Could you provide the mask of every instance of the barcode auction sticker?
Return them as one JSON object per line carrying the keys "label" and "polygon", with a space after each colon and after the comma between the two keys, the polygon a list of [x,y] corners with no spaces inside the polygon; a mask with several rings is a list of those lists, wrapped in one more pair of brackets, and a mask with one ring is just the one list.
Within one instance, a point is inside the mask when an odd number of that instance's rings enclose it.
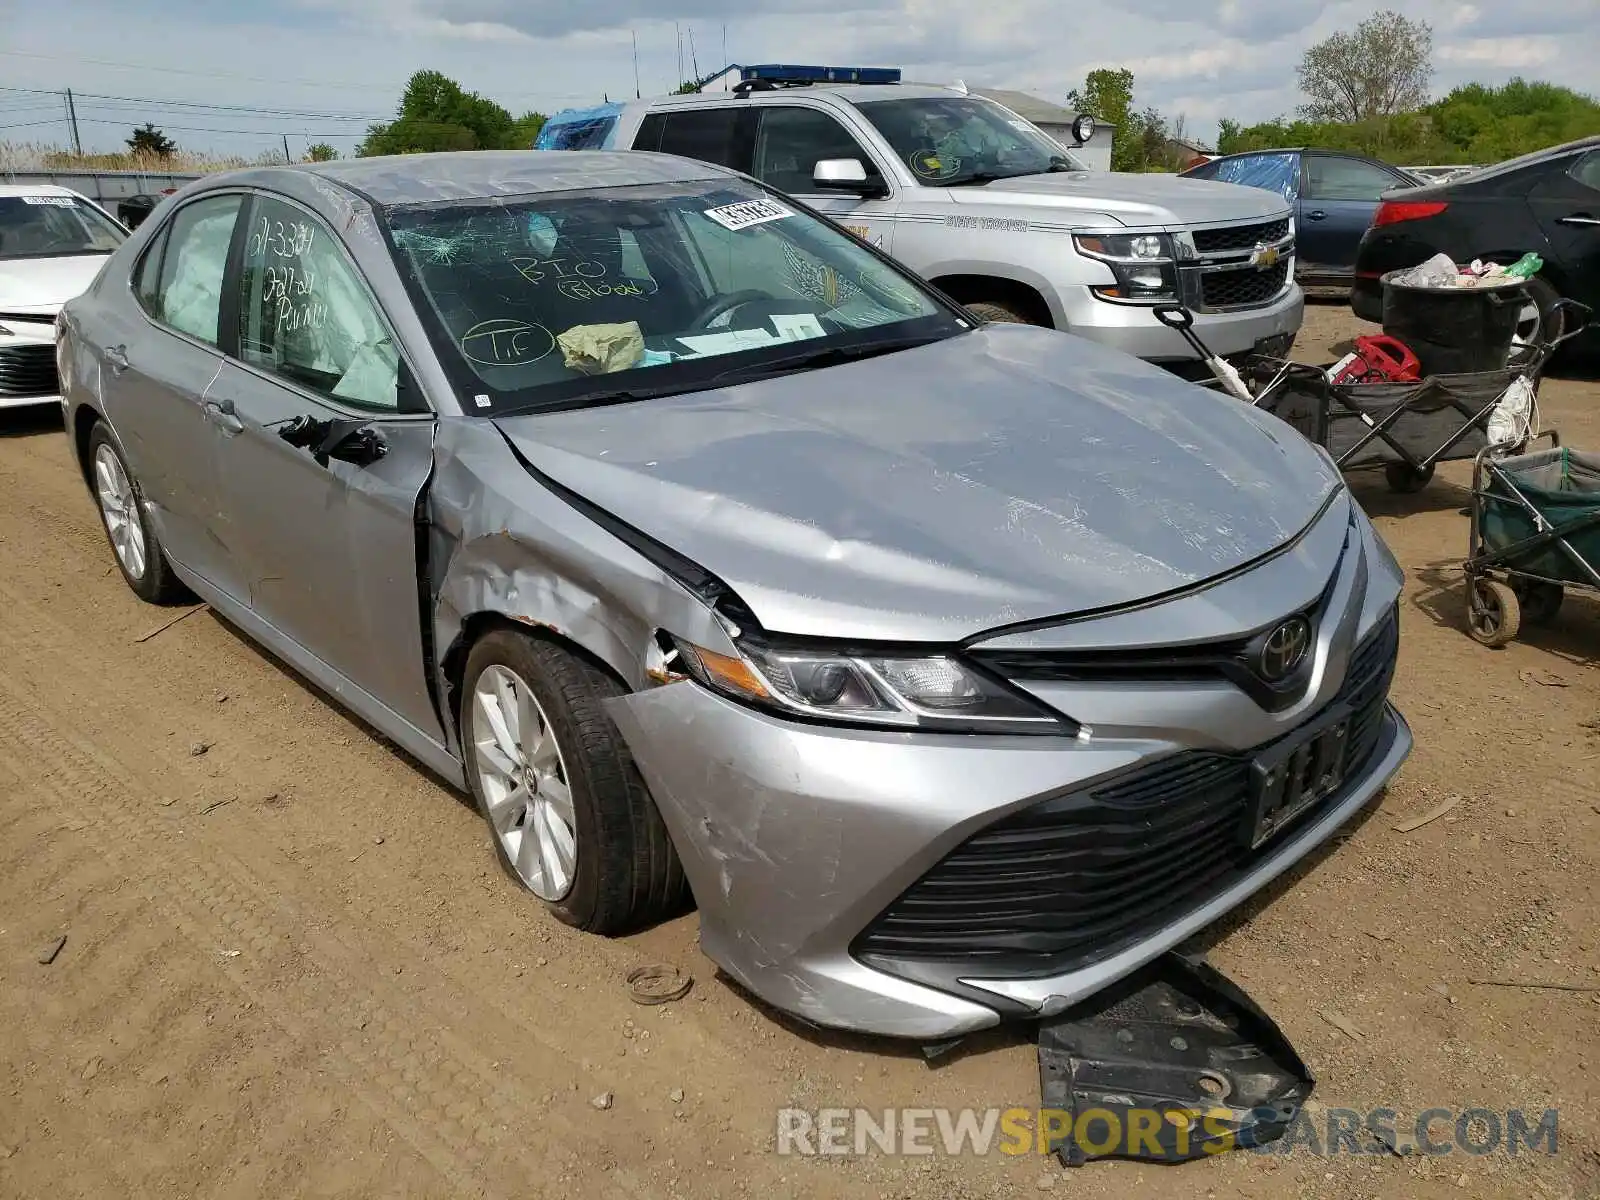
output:
{"label": "barcode auction sticker", "polygon": [[75,207],[75,201],[72,197],[48,195],[25,195],[21,197],[25,204],[35,206]]}
{"label": "barcode auction sticker", "polygon": [[775,201],[763,199],[737,203],[704,211],[706,216],[731,231],[737,231],[757,225],[794,216],[794,211]]}

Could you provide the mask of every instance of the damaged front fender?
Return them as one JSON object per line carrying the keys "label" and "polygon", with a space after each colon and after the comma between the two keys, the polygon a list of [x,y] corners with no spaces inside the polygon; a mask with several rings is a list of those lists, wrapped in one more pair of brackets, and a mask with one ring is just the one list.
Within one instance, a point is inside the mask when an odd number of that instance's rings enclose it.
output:
{"label": "damaged front fender", "polygon": [[[439,422],[435,472],[427,512],[428,597],[431,605],[437,682],[448,711],[457,714],[456,675],[476,622],[505,619],[547,631],[602,662],[632,691],[649,686],[660,662],[655,631],[663,628],[725,654],[736,653],[706,599],[547,488],[524,467],[492,422],[468,418],[444,418]],[[460,750],[457,729],[449,729],[454,749]]]}

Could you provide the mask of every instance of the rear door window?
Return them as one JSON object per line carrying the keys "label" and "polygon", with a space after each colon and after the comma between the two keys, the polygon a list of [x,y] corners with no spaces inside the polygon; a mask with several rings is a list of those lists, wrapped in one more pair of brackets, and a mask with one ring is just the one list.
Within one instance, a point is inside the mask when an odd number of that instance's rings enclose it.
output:
{"label": "rear door window", "polygon": [[199,199],[183,206],[173,217],[160,262],[159,276],[150,300],[152,317],[172,328],[214,346],[218,344],[219,315],[225,271],[242,199],[237,193]]}
{"label": "rear door window", "polygon": [[735,169],[741,169],[738,130],[743,109],[728,106],[720,108],[667,113],[665,117],[658,148],[660,152],[677,155]]}

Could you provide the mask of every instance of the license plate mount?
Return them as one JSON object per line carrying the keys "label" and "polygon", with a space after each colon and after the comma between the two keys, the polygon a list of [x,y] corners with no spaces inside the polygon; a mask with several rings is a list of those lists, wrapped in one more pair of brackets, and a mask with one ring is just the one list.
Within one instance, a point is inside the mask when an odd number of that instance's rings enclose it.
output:
{"label": "license plate mount", "polygon": [[1251,850],[1261,847],[1295,822],[1297,818],[1338,790],[1345,781],[1353,708],[1344,704],[1257,757],[1251,767],[1251,802],[1246,833]]}

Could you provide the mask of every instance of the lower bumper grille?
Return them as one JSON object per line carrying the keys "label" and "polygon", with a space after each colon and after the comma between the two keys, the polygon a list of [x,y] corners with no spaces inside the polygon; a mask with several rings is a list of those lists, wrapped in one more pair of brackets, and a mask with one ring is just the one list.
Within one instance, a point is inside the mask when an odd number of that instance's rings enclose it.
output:
{"label": "lower bumper grille", "polygon": [[[865,961],[892,972],[896,961],[957,962],[992,976],[1053,973],[1087,966],[1140,941],[1249,870],[1256,861],[1276,848],[1276,840],[1253,852],[1244,833],[1249,811],[1251,763],[1262,748],[1246,753],[1187,752],[1021,811],[975,834],[915,883],[858,937],[852,951]],[[1358,774],[1377,748],[1398,646],[1398,619],[1393,613],[1355,652],[1338,703],[1352,705],[1345,762],[1346,778]],[[1304,824],[1340,801],[1342,789],[1296,819]]]}
{"label": "lower bumper grille", "polygon": [[0,397],[15,398],[58,394],[59,390],[54,346],[42,343],[0,347]]}
{"label": "lower bumper grille", "polygon": [[1246,265],[1237,270],[1212,271],[1200,276],[1201,303],[1203,308],[1211,310],[1266,304],[1284,291],[1288,277],[1288,261],[1284,260],[1265,271]]}

